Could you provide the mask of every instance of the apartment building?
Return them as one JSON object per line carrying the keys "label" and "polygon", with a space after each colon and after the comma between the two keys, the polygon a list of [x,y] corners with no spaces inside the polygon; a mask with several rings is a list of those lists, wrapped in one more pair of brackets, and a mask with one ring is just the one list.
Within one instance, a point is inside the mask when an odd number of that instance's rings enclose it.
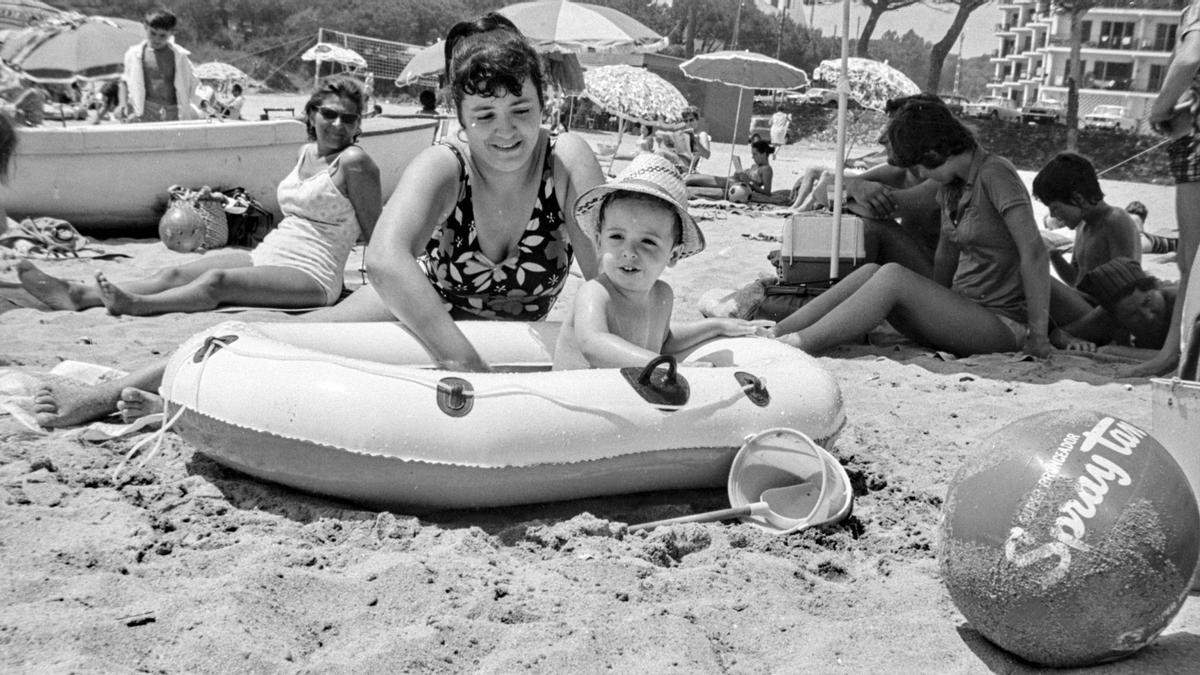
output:
{"label": "apartment building", "polygon": [[[1178,21],[1187,0],[1101,0],[1100,5],[1087,12],[1082,21],[1082,41],[1083,81],[1079,83],[1079,113],[1081,118],[1096,106],[1104,104],[1124,106],[1129,117],[1138,120],[1138,131],[1149,131],[1145,120],[1165,75],[1176,40]],[[1013,99],[1021,106],[1041,99],[1055,99],[1065,104],[1070,51],[1070,20],[1068,15],[1057,13],[1049,0],[1001,0],[1002,23],[996,25],[998,47],[989,59],[995,66],[994,76],[988,87],[991,95]]]}

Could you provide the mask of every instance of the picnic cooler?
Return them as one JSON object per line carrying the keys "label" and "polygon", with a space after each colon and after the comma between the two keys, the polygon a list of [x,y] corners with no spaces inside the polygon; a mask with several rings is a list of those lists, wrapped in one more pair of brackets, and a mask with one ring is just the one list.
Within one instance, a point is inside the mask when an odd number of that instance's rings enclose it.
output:
{"label": "picnic cooler", "polygon": [[[780,280],[786,284],[804,284],[829,281],[830,262],[834,216],[828,213],[804,212],[793,215],[786,219],[783,227],[780,257]],[[864,224],[861,218],[843,213],[841,221],[838,278],[843,278],[865,262]]]}

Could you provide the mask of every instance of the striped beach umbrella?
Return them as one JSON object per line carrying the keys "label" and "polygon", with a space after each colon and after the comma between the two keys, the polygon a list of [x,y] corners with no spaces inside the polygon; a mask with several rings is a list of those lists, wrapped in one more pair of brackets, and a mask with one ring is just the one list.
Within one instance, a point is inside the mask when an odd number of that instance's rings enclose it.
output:
{"label": "striped beach umbrella", "polygon": [[512,21],[539,51],[585,52],[589,51],[612,52],[655,52],[667,46],[667,39],[631,17],[617,10],[607,7],[563,0],[543,0],[513,4],[496,10]]}

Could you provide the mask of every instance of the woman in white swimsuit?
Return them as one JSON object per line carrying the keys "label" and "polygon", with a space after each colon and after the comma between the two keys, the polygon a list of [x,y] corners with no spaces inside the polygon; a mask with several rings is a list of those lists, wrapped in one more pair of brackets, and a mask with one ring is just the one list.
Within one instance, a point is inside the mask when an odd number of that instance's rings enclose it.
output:
{"label": "woman in white swimsuit", "polygon": [[325,78],[304,107],[311,142],[301,148],[296,166],[279,185],[277,195],[284,218],[254,251],[227,251],[161,270],[148,278],[116,285],[99,272],[94,283],[66,281],[46,274],[25,260],[18,266],[22,287],[55,310],[78,310],[104,305],[112,315],[144,315],[208,311],[220,305],[296,308],[332,305],[341,295],[344,265],[358,237],[368,240],[381,211],[382,198],[378,166],[355,142],[359,133],[364,99],[360,83],[344,76]]}

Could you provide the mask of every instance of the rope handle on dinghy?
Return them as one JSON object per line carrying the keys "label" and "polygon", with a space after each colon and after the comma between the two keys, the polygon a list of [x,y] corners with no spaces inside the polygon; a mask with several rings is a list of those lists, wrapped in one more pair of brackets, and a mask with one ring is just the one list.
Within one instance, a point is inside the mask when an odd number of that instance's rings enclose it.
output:
{"label": "rope handle on dinghy", "polygon": [[[140,471],[159,451],[163,444],[166,432],[171,429],[187,409],[186,405],[180,404],[177,411],[165,421],[157,431],[144,437],[134,444],[114,470],[112,476],[114,487],[122,487],[121,474],[132,459],[144,447],[153,440],[154,445],[138,464],[134,472]],[[218,350],[227,346],[238,339],[237,335],[209,336],[193,357],[193,362],[199,364],[201,369],[201,377],[209,356]],[[163,403],[165,412],[172,396],[163,396]]]}

